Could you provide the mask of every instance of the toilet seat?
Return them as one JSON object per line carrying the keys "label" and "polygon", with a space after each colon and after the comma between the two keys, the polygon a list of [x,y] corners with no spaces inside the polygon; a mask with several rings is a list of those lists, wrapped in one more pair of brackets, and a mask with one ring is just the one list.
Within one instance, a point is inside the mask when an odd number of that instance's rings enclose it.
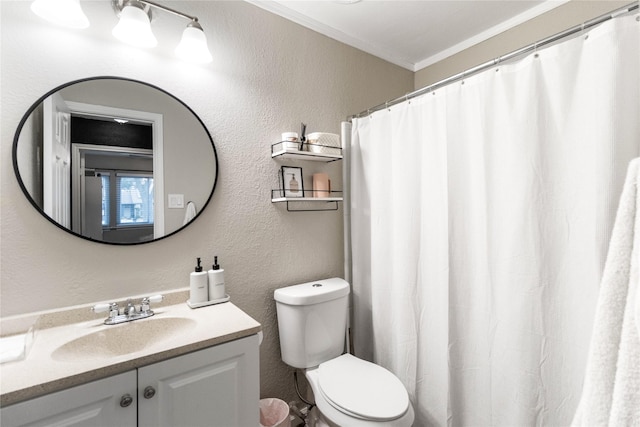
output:
{"label": "toilet seat", "polygon": [[410,404],[407,392],[400,380],[390,372],[382,367],[355,357],[350,354],[346,354],[320,364],[318,368],[318,382],[320,391],[328,403],[336,409],[355,418],[376,421],[388,421],[400,418],[407,412]]}

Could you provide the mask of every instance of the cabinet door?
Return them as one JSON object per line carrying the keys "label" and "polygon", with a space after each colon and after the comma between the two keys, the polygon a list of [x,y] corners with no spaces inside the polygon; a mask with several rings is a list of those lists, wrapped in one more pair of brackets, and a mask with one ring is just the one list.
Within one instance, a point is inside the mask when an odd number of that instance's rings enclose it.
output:
{"label": "cabinet door", "polygon": [[[106,426],[135,427],[137,419],[136,370],[78,386],[16,404],[0,408],[0,423],[3,427],[26,426],[32,427],[43,426],[89,426],[102,427]],[[127,406],[121,406],[122,398],[128,394],[132,397],[132,402]]]}
{"label": "cabinet door", "polygon": [[139,404],[138,424],[142,426],[159,427],[164,426],[171,427],[180,426],[237,427],[259,426],[259,375],[258,336],[254,335],[248,337],[181,356],[138,369]]}

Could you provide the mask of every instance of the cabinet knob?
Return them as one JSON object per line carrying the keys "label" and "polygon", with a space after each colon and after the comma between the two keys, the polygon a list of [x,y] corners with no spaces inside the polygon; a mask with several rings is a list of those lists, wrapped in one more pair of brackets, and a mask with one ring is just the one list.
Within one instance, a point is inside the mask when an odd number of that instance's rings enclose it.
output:
{"label": "cabinet knob", "polygon": [[144,389],[143,394],[144,398],[146,399],[150,399],[154,397],[156,393],[156,391],[153,386],[148,386]]}
{"label": "cabinet knob", "polygon": [[122,396],[120,402],[120,406],[124,408],[129,406],[133,403],[133,399],[131,395],[130,394],[126,394]]}

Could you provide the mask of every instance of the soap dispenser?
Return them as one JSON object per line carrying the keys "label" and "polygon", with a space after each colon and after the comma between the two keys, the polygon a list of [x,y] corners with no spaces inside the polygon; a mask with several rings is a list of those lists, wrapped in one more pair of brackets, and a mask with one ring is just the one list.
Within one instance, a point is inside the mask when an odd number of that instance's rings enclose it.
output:
{"label": "soap dispenser", "polygon": [[208,277],[208,283],[209,301],[217,300],[225,298],[224,270],[218,265],[217,256],[214,256],[214,263],[211,269],[207,271]]}
{"label": "soap dispenser", "polygon": [[190,273],[190,298],[189,302],[192,304],[204,303],[208,301],[208,280],[207,272],[203,271],[203,267],[201,265],[201,258],[197,258],[197,264],[195,268],[195,271]]}

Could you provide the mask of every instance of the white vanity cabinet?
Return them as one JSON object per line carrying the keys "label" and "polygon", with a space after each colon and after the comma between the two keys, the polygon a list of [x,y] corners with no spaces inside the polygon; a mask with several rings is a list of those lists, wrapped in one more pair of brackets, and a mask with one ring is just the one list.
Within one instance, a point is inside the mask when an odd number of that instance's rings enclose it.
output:
{"label": "white vanity cabinet", "polygon": [[0,408],[0,423],[3,427],[26,426],[33,427],[56,426],[88,426],[97,427],[108,426],[135,427],[137,423],[137,377],[135,370],[88,383],[9,406]]}
{"label": "white vanity cabinet", "polygon": [[2,427],[23,426],[138,426],[202,426],[239,427],[259,425],[259,363],[257,334],[148,365],[117,375],[5,407],[0,409],[0,423]]}
{"label": "white vanity cabinet", "polygon": [[138,369],[138,421],[140,426],[158,427],[195,426],[243,427],[259,425],[259,372],[258,339],[256,334],[242,339],[150,365]]}

